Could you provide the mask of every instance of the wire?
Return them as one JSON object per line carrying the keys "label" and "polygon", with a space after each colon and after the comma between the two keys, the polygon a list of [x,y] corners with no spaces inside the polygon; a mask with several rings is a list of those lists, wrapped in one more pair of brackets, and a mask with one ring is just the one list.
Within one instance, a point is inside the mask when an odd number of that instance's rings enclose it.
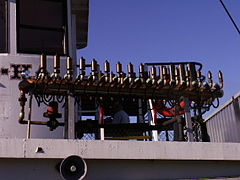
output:
{"label": "wire", "polygon": [[234,26],[240,35],[240,31],[237,25],[229,12],[226,7],[222,0],[219,0],[227,14],[232,22]]}

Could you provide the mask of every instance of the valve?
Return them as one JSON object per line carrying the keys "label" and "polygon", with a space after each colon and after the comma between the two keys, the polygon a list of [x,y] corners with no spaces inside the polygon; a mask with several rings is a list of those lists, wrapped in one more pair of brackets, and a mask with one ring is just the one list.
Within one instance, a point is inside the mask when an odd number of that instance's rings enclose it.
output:
{"label": "valve", "polygon": [[47,108],[47,112],[45,112],[43,113],[43,117],[49,118],[49,122],[48,120],[47,125],[49,127],[50,131],[52,131],[56,129],[59,125],[59,122],[55,119],[63,117],[62,116],[62,114],[60,113],[58,113],[58,103],[55,101],[51,101],[48,106]]}

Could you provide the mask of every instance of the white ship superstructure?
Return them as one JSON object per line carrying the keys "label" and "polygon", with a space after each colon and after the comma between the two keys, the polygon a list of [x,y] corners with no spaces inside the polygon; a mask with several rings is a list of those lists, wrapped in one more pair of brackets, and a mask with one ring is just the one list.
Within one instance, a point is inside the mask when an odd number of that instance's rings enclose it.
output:
{"label": "white ship superstructure", "polygon": [[[76,58],[76,50],[87,46],[89,0],[0,0],[0,168],[0,179],[110,179],[176,179],[199,178],[232,177],[240,176],[239,170],[240,164],[240,145],[236,143],[221,143],[201,142],[209,140],[205,124],[201,115],[212,106],[213,101],[223,96],[223,82],[222,71],[218,72],[218,83],[214,82],[210,71],[206,77],[201,74],[202,64],[198,62],[176,62],[144,63],[139,65],[127,64],[127,72],[124,72],[120,61],[116,65],[116,73],[111,72],[109,61],[104,62],[103,67],[94,59],[90,61]],[[130,123],[113,123],[113,107],[116,100],[131,117]],[[161,142],[163,141],[187,141],[185,142]]]}

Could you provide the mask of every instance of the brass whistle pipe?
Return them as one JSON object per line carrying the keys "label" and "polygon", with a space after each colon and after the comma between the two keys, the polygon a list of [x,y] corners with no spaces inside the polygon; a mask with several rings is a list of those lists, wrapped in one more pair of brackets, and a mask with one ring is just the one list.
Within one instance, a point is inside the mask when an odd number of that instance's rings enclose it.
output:
{"label": "brass whistle pipe", "polygon": [[185,68],[183,64],[181,64],[177,67],[179,68],[179,72],[180,84],[183,88],[184,87],[186,86],[186,75]]}
{"label": "brass whistle pipe", "polygon": [[44,73],[45,71],[46,73],[46,66],[47,68],[46,61],[46,55],[44,54],[43,53],[40,57],[40,72]]}
{"label": "brass whistle pipe", "polygon": [[48,73],[47,72],[47,68],[46,55],[45,54],[41,54],[40,59],[40,63],[39,70],[40,70],[37,78],[41,79],[45,79],[47,77]]}
{"label": "brass whistle pipe", "polygon": [[197,74],[198,87],[201,87],[202,85],[201,72],[199,69],[196,74]]}
{"label": "brass whistle pipe", "polygon": [[180,71],[178,67],[176,67],[175,70],[175,78],[176,86],[179,87],[181,86],[180,79]]}
{"label": "brass whistle pipe", "polygon": [[144,70],[144,65],[141,63],[139,66],[139,77],[142,83],[146,81],[146,78],[147,76]]}
{"label": "brass whistle pipe", "polygon": [[60,72],[60,56],[56,55],[54,57],[54,64],[53,62],[54,69],[54,73],[59,74]]}
{"label": "brass whistle pipe", "polygon": [[172,64],[169,65],[169,69],[170,73],[169,71],[170,77],[170,82],[169,83],[171,87],[174,87],[176,85],[175,74],[175,66]]}
{"label": "brass whistle pipe", "polygon": [[94,58],[91,62],[91,67],[90,65],[91,69],[91,73],[88,77],[88,81],[90,82],[94,82],[97,78],[97,74],[98,66],[97,62]]}
{"label": "brass whistle pipe", "polygon": [[66,67],[67,71],[64,77],[64,79],[68,80],[69,81],[73,79],[73,75],[72,62],[72,58],[71,57],[67,57]]}
{"label": "brass whistle pipe", "polygon": [[122,69],[122,64],[119,62],[117,62],[116,66],[117,78],[117,82],[120,83],[121,83],[121,79],[123,74]]}
{"label": "brass whistle pipe", "polygon": [[187,87],[191,87],[190,74],[188,66],[187,66],[185,70],[186,84]]}
{"label": "brass whistle pipe", "polygon": [[52,74],[51,75],[51,79],[52,77],[53,81],[61,79],[60,74],[60,56],[56,55],[53,57],[53,67],[54,69]]}
{"label": "brass whistle pipe", "polygon": [[168,74],[167,69],[166,65],[165,67],[164,65],[162,71],[163,69],[163,80],[164,84],[163,82],[164,86],[168,86],[169,82]]}
{"label": "brass whistle pipe", "polygon": [[152,81],[152,85],[155,85],[156,83],[156,67],[154,66],[152,66],[150,72],[150,77]]}
{"label": "brass whistle pipe", "polygon": [[104,80],[106,83],[110,81],[109,77],[110,75],[109,76],[110,68],[110,63],[106,60],[104,63]]}
{"label": "brass whistle pipe", "polygon": [[76,79],[76,82],[80,82],[84,80],[85,72],[85,60],[82,56],[79,60],[79,74]]}
{"label": "brass whistle pipe", "polygon": [[189,72],[190,87],[194,87],[194,89],[197,85],[197,78],[195,64],[191,63],[188,63],[187,65]]}
{"label": "brass whistle pipe", "polygon": [[128,74],[132,75],[133,71],[134,72],[132,63],[130,63],[127,65],[128,73]]}
{"label": "brass whistle pipe", "polygon": [[220,89],[222,89],[224,84],[223,83],[223,75],[221,71],[219,71],[218,74],[219,81],[220,87]]}
{"label": "brass whistle pipe", "polygon": [[79,67],[80,71],[85,71],[85,61],[86,61],[82,56],[79,60]]}
{"label": "brass whistle pipe", "polygon": [[94,58],[91,63],[91,70],[92,72],[96,72],[98,70],[97,67],[97,62]]}
{"label": "brass whistle pipe", "polygon": [[213,85],[212,75],[211,71],[208,71],[208,75],[207,73],[209,86],[211,89]]}
{"label": "brass whistle pipe", "polygon": [[158,87],[157,85],[157,89],[161,88],[164,84],[164,80],[163,75],[164,77],[163,72],[163,65],[160,65],[158,70],[159,72],[159,77],[157,83]]}

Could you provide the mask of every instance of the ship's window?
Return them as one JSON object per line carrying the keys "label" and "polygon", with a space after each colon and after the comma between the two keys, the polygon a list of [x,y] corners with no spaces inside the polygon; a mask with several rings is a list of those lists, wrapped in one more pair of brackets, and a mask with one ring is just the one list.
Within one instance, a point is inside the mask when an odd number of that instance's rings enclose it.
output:
{"label": "ship's window", "polygon": [[0,53],[4,53],[7,52],[7,1],[5,0],[0,0]]}
{"label": "ship's window", "polygon": [[18,53],[25,53],[42,54],[40,53],[53,54],[66,55],[68,51],[67,44],[67,5],[66,0],[18,0],[17,3],[17,49]]}

